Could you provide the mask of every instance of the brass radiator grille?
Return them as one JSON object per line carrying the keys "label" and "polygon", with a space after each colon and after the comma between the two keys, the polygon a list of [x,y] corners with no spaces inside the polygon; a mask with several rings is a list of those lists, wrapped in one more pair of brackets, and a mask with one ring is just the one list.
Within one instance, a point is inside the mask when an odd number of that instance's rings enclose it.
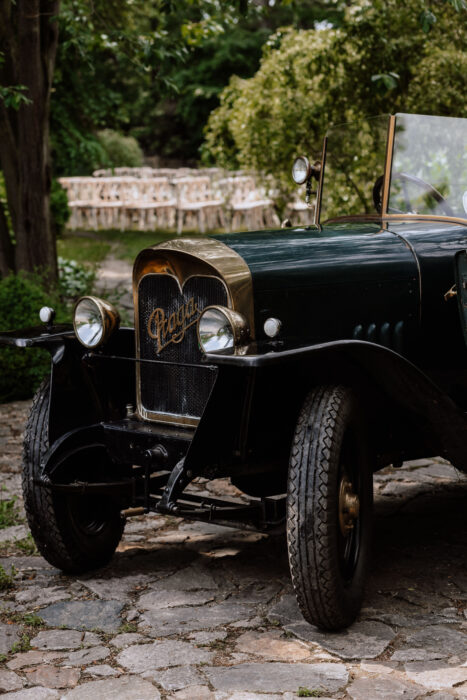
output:
{"label": "brass radiator grille", "polygon": [[[138,291],[139,357],[145,360],[160,360],[166,362],[199,364],[202,356],[197,340],[196,323],[201,311],[208,305],[228,305],[228,295],[224,283],[216,277],[202,276],[190,277],[184,284],[181,291],[178,281],[170,274],[146,274],[139,283]],[[195,424],[202,414],[210,393],[214,379],[211,373],[202,367],[186,367],[178,365],[139,363],[139,411],[143,418]]]}

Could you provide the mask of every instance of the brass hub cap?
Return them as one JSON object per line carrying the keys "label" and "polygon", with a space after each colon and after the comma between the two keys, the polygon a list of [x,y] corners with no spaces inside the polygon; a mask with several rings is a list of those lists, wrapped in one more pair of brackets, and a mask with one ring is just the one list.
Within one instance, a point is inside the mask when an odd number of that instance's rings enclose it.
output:
{"label": "brass hub cap", "polygon": [[346,537],[354,527],[355,521],[359,518],[360,503],[358,495],[354,493],[352,484],[345,474],[341,480],[339,490],[339,522],[341,531],[343,536]]}

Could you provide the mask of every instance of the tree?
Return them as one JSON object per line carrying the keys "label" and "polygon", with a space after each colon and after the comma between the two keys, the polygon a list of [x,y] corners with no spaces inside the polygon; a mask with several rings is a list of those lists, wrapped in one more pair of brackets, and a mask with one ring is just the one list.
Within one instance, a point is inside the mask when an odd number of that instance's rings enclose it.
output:
{"label": "tree", "polygon": [[51,183],[49,148],[49,121],[50,99],[58,38],[57,16],[59,9],[59,0],[0,0],[0,44],[4,49],[4,55],[0,68],[0,84],[4,87],[0,97],[0,163],[5,179],[8,207],[14,233],[15,244],[11,240],[4,208],[0,203],[0,274],[5,275],[11,270],[34,271],[37,267],[46,270],[52,282],[56,277],[56,256],[55,241],[51,230],[49,202]]}
{"label": "tree", "polygon": [[304,28],[313,27],[315,22],[325,20],[338,24],[343,18],[343,2],[329,3],[324,0],[289,0],[272,4],[265,0],[250,0],[241,11],[240,2],[225,3],[209,0],[188,0],[121,3],[114,1],[111,7],[100,0],[62,0],[60,19],[60,35],[51,112],[51,131],[55,172],[62,174],[85,174],[91,172],[104,157],[95,136],[99,129],[110,128],[136,137],[147,155],[157,155],[171,159],[197,161],[203,137],[203,130],[210,112],[218,105],[218,96],[232,73],[248,78],[258,70],[262,46],[279,26],[290,24]]}
{"label": "tree", "polygon": [[[236,0],[230,4],[214,0],[47,0],[0,0],[0,149],[0,165],[6,185],[8,211],[0,200],[0,275],[4,276],[10,271],[45,270],[51,283],[56,279],[56,251],[50,218],[51,163],[50,132],[55,174],[90,172],[103,157],[103,149],[97,135],[100,130],[109,128],[142,138],[143,145],[160,150],[163,143],[170,143],[171,154],[196,156],[202,136],[202,126],[233,69],[247,77],[257,68],[261,45],[280,23],[292,22],[305,27],[328,17],[338,24],[342,17],[343,0],[331,4],[326,0],[286,0],[275,3],[265,0]],[[154,124],[160,125],[168,117],[154,138]]]}
{"label": "tree", "polygon": [[[3,51],[0,64],[0,163],[4,178],[14,243],[10,234],[5,207],[0,202],[0,273],[3,277],[10,271],[44,271],[52,284],[57,278],[56,250],[50,214],[51,166],[49,132],[50,105],[58,43],[59,11],[63,25],[69,31],[65,36],[68,51],[80,55],[81,63],[76,65],[78,76],[72,102],[61,112],[65,122],[83,98],[87,108],[88,125],[96,128],[108,126],[99,114],[114,115],[122,101],[120,85],[125,85],[127,73],[143,75],[151,72],[152,79],[162,83],[167,79],[160,71],[165,62],[179,58],[185,49],[180,42],[174,42],[166,30],[167,18],[178,12],[177,6],[168,0],[134,0],[130,4],[124,0],[50,0],[0,0],[0,45]],[[85,49],[96,45],[104,59],[105,70],[97,73],[102,79],[97,92],[106,95],[102,100],[89,98],[86,77],[91,74]],[[197,9],[213,7],[219,12],[219,5],[208,0],[190,0],[189,4]],[[108,85],[118,86],[109,100]],[[61,127],[65,132],[69,125],[65,123]],[[70,119],[70,129],[77,122]],[[61,87],[59,74],[56,84]],[[64,93],[68,86],[62,84]]]}
{"label": "tree", "polygon": [[403,5],[395,0],[376,0],[350,6],[341,27],[297,31],[291,28],[281,30],[269,40],[264,50],[260,68],[252,78],[244,80],[234,76],[221,95],[219,107],[211,114],[206,132],[205,158],[225,167],[254,169],[272,176],[279,200],[286,201],[295,189],[290,176],[290,167],[295,156],[304,153],[319,158],[322,138],[329,125],[397,111],[409,111],[467,116],[464,94],[467,39],[467,12],[446,3],[436,2],[436,23],[432,24],[428,36],[420,20],[420,0],[408,0]]}

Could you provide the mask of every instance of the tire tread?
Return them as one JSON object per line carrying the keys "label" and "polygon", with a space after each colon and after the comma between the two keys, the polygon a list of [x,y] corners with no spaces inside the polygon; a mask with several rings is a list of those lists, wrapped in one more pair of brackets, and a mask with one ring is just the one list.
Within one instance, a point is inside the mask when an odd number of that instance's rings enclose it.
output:
{"label": "tire tread", "polygon": [[306,620],[322,628],[329,630],[339,629],[350,624],[358,610],[345,610],[342,602],[338,583],[339,573],[335,565],[337,561],[336,542],[337,521],[333,517],[333,511],[329,506],[330,499],[336,498],[332,481],[332,463],[340,457],[338,452],[346,427],[346,417],[351,409],[352,395],[345,386],[318,386],[307,395],[298,418],[290,455],[287,507],[287,541],[291,576],[299,607]]}

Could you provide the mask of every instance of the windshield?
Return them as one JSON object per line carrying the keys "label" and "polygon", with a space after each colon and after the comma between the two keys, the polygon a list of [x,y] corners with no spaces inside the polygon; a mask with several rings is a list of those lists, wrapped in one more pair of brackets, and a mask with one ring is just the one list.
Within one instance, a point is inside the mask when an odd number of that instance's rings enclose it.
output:
{"label": "windshield", "polygon": [[[396,117],[385,116],[337,126],[330,129],[326,138],[325,162],[322,183],[320,220],[325,223],[338,218],[353,216],[379,216],[382,212],[385,167],[390,168],[390,183],[386,215],[402,214],[451,217],[467,219],[467,119],[423,115],[397,114]],[[386,166],[387,138],[394,133],[393,149],[390,162]]]}
{"label": "windshield", "polygon": [[389,115],[372,118],[364,121],[340,125],[329,130],[326,140],[326,150],[321,201],[321,222],[339,217],[365,214],[376,216],[379,212],[374,197],[374,191],[382,181],[384,176],[389,122]]}
{"label": "windshield", "polygon": [[396,119],[390,190],[388,209],[388,214],[406,213],[467,218],[467,119],[421,115],[397,114]]}

